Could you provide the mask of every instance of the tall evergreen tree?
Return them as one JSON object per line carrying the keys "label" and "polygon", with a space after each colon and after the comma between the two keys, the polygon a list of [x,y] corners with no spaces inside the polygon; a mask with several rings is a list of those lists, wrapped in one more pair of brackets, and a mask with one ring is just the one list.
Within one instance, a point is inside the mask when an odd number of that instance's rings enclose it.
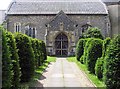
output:
{"label": "tall evergreen tree", "polygon": [[13,71],[12,72],[13,64],[12,66],[11,56],[9,48],[7,41],[6,33],[5,32],[5,28],[4,30],[1,26],[0,29],[1,32],[2,30],[2,88],[5,89],[10,89],[12,85]]}
{"label": "tall evergreen tree", "polygon": [[15,37],[17,45],[19,58],[20,62],[21,72],[22,73],[21,78],[21,82],[26,82],[30,81],[30,80],[34,74],[35,66],[34,64],[36,63],[34,63],[35,59],[34,52],[32,46],[30,38],[26,35],[24,35],[20,33],[16,33]]}
{"label": "tall evergreen tree", "polygon": [[105,76],[104,79],[105,77],[105,83],[107,87],[107,89],[120,89],[120,35],[118,35],[118,36],[114,38],[111,42],[109,48],[108,46],[107,53],[105,59],[105,74],[104,72]]}
{"label": "tall evergreen tree", "polygon": [[20,82],[20,77],[21,75],[19,62],[18,51],[16,47],[16,43],[13,35],[11,32],[6,32],[6,34],[8,41],[7,40],[11,54],[11,58],[13,66],[13,70],[14,76],[13,75],[12,86],[13,84],[12,88],[19,88]]}

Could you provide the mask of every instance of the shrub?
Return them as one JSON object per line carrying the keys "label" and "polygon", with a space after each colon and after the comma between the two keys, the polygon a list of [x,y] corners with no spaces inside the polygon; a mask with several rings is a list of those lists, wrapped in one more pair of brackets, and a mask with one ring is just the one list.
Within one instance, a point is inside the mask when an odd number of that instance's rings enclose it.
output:
{"label": "shrub", "polygon": [[88,52],[88,48],[90,44],[90,43],[93,39],[94,38],[90,38],[86,39],[86,42],[84,48],[83,58],[84,64],[86,64],[86,60]]}
{"label": "shrub", "polygon": [[41,66],[42,64],[42,58],[43,60],[42,51],[42,47],[40,39],[38,42],[38,51],[39,57],[38,62],[38,66]]}
{"label": "shrub", "polygon": [[7,40],[11,54],[11,58],[13,66],[13,68],[12,69],[14,74],[12,82],[13,88],[18,88],[19,86],[21,73],[20,70],[19,62],[18,51],[16,48],[16,43],[13,35],[11,34],[13,33],[7,32],[6,33],[6,34],[8,41]]}
{"label": "shrub", "polygon": [[86,58],[87,66],[88,70],[92,73],[95,73],[95,68],[96,60],[100,57],[102,56],[102,40],[100,39],[93,39],[90,43],[88,47],[87,57]]}
{"label": "shrub", "polygon": [[82,55],[80,59],[80,61],[83,65],[84,63],[84,58],[83,60],[84,56]]}
{"label": "shrub", "polygon": [[76,49],[76,57],[79,62],[80,60],[80,59],[84,52],[84,49],[85,39],[80,39],[77,44]]}
{"label": "shrub", "polygon": [[111,42],[109,48],[108,46],[107,53],[105,59],[105,83],[107,87],[107,89],[119,89],[120,87],[120,35],[118,35],[118,36],[114,38]]}
{"label": "shrub", "polygon": [[47,58],[46,47],[44,42],[40,40],[31,38],[32,43],[32,47],[34,51],[35,59],[35,63],[36,67],[42,65],[42,64]]}
{"label": "shrub", "polygon": [[2,32],[2,87],[5,89],[10,89],[12,85],[13,71],[12,72],[13,64],[12,66],[11,56],[9,48],[7,41],[6,33],[5,32],[5,28],[4,30],[1,26],[0,28],[0,32]]}
{"label": "shrub", "polygon": [[31,42],[29,37],[20,33],[16,33],[15,36],[16,41],[17,45],[18,50],[19,48],[18,53],[20,62],[21,72],[22,73],[21,78],[21,82],[28,82],[30,80],[34,73],[34,68],[35,70],[34,66],[34,62],[35,58],[32,46]]}
{"label": "shrub", "polygon": [[47,55],[45,43],[43,41],[39,40],[38,43],[38,48],[39,52],[38,50],[39,55],[39,59],[38,62],[39,66],[43,64],[43,62],[47,59]]}
{"label": "shrub", "polygon": [[95,27],[95,28],[90,27],[92,28],[88,28],[87,32],[85,34],[87,38],[98,38],[103,39],[103,37],[101,33],[99,28]]}
{"label": "shrub", "polygon": [[43,60],[47,60],[47,56],[46,47],[45,43],[42,41],[42,48],[43,56]]}
{"label": "shrub", "polygon": [[103,42],[103,50],[102,57],[104,58],[106,54],[106,51],[110,43],[111,39],[112,38],[107,37],[109,38],[106,38]]}
{"label": "shrub", "polygon": [[37,69],[38,65],[39,54],[38,51],[40,51],[36,48],[38,48],[37,42],[39,41],[36,39],[31,38],[32,46],[34,52],[35,58],[35,66]]}
{"label": "shrub", "polygon": [[102,79],[103,78],[104,68],[104,64],[106,52],[107,49],[111,40],[109,37],[107,38],[103,41],[103,48],[102,53],[102,57],[98,59],[98,61],[96,65],[95,71],[96,73],[95,74],[97,75],[98,79]]}
{"label": "shrub", "polygon": [[95,73],[98,78],[98,79],[102,79],[103,77],[103,63],[104,59],[101,57],[102,58],[98,58],[98,59],[95,66]]}

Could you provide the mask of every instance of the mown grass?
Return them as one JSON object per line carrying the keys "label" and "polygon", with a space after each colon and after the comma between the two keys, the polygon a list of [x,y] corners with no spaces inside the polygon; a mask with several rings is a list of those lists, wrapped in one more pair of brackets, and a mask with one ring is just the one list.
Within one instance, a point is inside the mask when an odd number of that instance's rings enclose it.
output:
{"label": "mown grass", "polygon": [[47,61],[50,62],[55,62],[56,61],[56,57],[48,56],[47,57]]}
{"label": "mown grass", "polygon": [[30,82],[24,83],[20,85],[20,89],[29,89],[29,87],[36,87],[37,82],[38,83],[37,79],[38,81],[42,75],[42,74],[47,67],[50,62],[55,62],[56,61],[56,57],[53,57],[47,56],[47,60],[41,65],[43,66],[38,67],[35,71],[35,73],[33,77]]}
{"label": "mown grass", "polygon": [[103,81],[98,79],[94,74],[90,74],[88,70],[87,69],[86,65],[85,64],[81,64],[80,62],[76,60],[76,57],[68,57],[68,59],[67,57],[68,61],[73,62],[75,62],[82,71],[84,71],[87,76],[96,86],[96,87],[101,88],[105,88],[105,85]]}

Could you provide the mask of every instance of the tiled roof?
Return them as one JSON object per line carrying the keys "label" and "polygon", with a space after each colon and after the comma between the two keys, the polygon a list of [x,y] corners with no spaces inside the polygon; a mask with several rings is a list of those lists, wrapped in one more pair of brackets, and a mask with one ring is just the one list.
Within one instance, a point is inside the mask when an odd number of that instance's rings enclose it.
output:
{"label": "tiled roof", "polygon": [[9,8],[7,14],[11,15],[18,14],[56,14],[60,11],[62,10],[66,13],[64,14],[108,14],[106,7],[103,3],[99,1],[97,2],[86,2],[74,1],[76,2],[71,1],[67,0],[69,1],[63,1],[63,0],[61,1],[57,0],[56,2],[50,1],[42,1],[36,2],[38,1],[30,2],[13,2]]}

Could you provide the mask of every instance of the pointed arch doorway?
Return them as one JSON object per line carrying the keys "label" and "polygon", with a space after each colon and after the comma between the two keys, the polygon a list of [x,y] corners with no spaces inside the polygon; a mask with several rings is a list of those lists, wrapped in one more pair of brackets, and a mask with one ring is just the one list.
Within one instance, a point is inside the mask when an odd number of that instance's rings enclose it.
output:
{"label": "pointed arch doorway", "polygon": [[57,35],[55,39],[55,51],[56,49],[55,53],[56,51],[56,56],[67,56],[68,54],[68,37],[63,33],[61,33]]}

